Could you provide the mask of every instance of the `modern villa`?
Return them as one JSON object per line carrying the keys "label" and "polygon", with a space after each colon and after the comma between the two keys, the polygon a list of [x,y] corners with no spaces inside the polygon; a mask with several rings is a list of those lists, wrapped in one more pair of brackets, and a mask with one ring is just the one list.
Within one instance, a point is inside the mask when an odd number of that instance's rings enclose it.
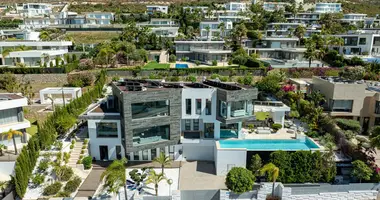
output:
{"label": "modern villa", "polygon": [[[26,142],[27,138],[26,131],[25,129],[31,126],[29,121],[24,118],[23,107],[28,105],[26,98],[16,94],[6,93],[1,93],[0,96],[0,133],[6,132],[10,130],[10,129],[19,131],[25,134],[21,137],[16,135],[16,144],[18,145]],[[10,147],[13,146],[13,142],[6,139],[8,138],[0,138],[0,143]],[[9,148],[12,149],[14,148]]]}
{"label": "modern villa", "polygon": [[[90,154],[97,160],[111,160],[125,156],[131,161],[151,161],[162,151],[176,161],[187,160],[214,161],[217,169],[217,175],[225,175],[232,166],[246,166],[247,155],[252,151],[261,151],[268,152],[281,149],[286,151],[301,150],[314,150],[320,148],[313,141],[301,135],[295,139],[290,138],[295,134],[286,134],[287,139],[273,140],[269,139],[271,135],[270,129],[263,128],[264,132],[255,134],[250,133],[242,126],[245,122],[255,120],[254,112],[265,111],[269,112],[273,122],[283,124],[285,115],[291,109],[281,103],[256,102],[258,92],[256,88],[241,85],[236,83],[222,82],[218,80],[205,80],[201,82],[171,82],[147,80],[121,79],[119,81],[111,83],[112,94],[83,113],[79,118],[87,120],[90,144]],[[263,140],[253,140],[259,137]],[[232,146],[228,141],[233,142]]]}

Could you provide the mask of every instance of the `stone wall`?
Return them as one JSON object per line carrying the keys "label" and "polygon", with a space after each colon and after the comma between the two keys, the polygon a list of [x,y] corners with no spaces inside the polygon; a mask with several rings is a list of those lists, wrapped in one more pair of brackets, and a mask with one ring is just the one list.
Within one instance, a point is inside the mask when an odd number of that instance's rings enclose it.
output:
{"label": "stone wall", "polygon": [[[14,74],[20,83],[21,82],[25,82],[29,81],[32,83],[30,84],[53,83],[62,84],[67,84],[67,74]],[[4,76],[2,75],[0,75],[0,76]]]}

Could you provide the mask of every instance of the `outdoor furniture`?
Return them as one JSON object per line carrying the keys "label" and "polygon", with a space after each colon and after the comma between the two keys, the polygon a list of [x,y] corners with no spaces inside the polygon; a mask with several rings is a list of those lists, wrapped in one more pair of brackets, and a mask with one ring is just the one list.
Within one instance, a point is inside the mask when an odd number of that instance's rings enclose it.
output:
{"label": "outdoor furniture", "polygon": [[294,134],[296,132],[293,130],[289,129],[288,128],[287,133]]}
{"label": "outdoor furniture", "polygon": [[258,130],[258,134],[271,134],[271,131],[270,130],[266,130],[262,129],[264,130]]}

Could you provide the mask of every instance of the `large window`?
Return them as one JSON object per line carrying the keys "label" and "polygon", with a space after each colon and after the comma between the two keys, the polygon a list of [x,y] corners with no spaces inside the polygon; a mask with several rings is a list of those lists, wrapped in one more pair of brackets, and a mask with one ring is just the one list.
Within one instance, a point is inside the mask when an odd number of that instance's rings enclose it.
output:
{"label": "large window", "polygon": [[245,102],[246,101],[234,101],[236,102],[231,102],[231,117],[237,117],[246,115]]}
{"label": "large window", "polygon": [[169,140],[170,134],[170,126],[168,125],[164,125],[162,126],[158,126],[143,128],[134,129],[133,132],[133,145],[135,146],[147,144],[166,140]]}
{"label": "large window", "polygon": [[345,37],[344,40],[344,46],[356,46],[358,43],[358,38],[356,37]]}
{"label": "large window", "polygon": [[223,101],[219,101],[220,108],[220,112],[219,115],[224,118],[227,118],[227,103]]}
{"label": "large window", "polygon": [[185,130],[191,130],[191,120],[189,119],[185,119]]}
{"label": "large window", "polygon": [[151,160],[155,160],[153,159],[157,157],[157,152],[156,148],[152,149],[151,150]]}
{"label": "large window", "polygon": [[200,115],[202,110],[201,107],[202,103],[202,99],[196,99],[196,114],[199,115]]}
{"label": "large window", "polygon": [[96,127],[97,137],[118,137],[117,123],[113,122],[98,122],[100,123],[96,123]]}
{"label": "large window", "polygon": [[340,112],[352,112],[353,100],[333,100],[332,102],[332,106],[331,111]]}
{"label": "large window", "polygon": [[214,123],[204,123],[204,137],[207,138],[214,138]]}
{"label": "large window", "polygon": [[193,129],[194,131],[198,131],[199,129],[199,119],[193,119]]}
{"label": "large window", "polygon": [[186,99],[186,113],[187,115],[191,115],[191,109],[192,111],[191,104],[191,99]]}
{"label": "large window", "polygon": [[376,101],[375,106],[375,114],[380,114],[380,101]]}
{"label": "large window", "polygon": [[359,45],[365,45],[366,43],[366,38],[360,38],[359,41]]}
{"label": "large window", "polygon": [[0,113],[0,125],[5,124],[11,123],[18,122],[18,115],[17,108],[13,108],[11,109],[1,110]]}
{"label": "large window", "polygon": [[207,115],[211,115],[212,107],[211,109],[212,102],[211,104],[211,99],[206,99],[206,103],[205,114]]}
{"label": "large window", "polygon": [[136,119],[150,117],[164,116],[168,116],[169,114],[169,100],[165,100],[167,101],[156,101],[140,103],[135,103],[131,105],[132,107],[132,119]]}

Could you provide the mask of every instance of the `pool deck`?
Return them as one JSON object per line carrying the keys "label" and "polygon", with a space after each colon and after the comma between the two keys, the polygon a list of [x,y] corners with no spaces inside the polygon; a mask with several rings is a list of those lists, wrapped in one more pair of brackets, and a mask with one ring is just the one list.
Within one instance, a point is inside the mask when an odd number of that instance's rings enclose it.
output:
{"label": "pool deck", "polygon": [[287,133],[287,130],[289,129],[282,128],[284,129],[280,129],[277,133],[273,134],[264,134],[248,133],[248,131],[244,131],[247,132],[243,135],[245,136],[244,139],[296,139],[295,133]]}

